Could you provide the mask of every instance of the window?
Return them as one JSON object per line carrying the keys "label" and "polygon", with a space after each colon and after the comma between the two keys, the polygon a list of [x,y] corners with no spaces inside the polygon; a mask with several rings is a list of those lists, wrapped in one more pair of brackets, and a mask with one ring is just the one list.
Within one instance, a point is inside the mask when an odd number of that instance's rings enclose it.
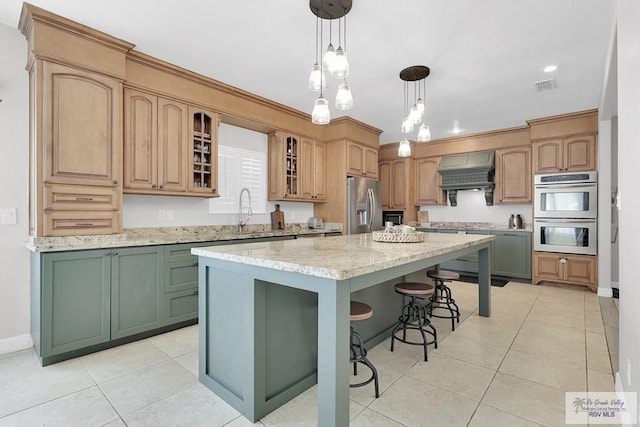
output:
{"label": "window", "polygon": [[242,188],[248,188],[252,196],[251,201],[252,210],[254,214],[266,214],[267,177],[266,168],[266,153],[222,145],[218,145],[218,186],[220,197],[210,200],[209,213],[214,214],[237,214],[239,205],[238,197]]}

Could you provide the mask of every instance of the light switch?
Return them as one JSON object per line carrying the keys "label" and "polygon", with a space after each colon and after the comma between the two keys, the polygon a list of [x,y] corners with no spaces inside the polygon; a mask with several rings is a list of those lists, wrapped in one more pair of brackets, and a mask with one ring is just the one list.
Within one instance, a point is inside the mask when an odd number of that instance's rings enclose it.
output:
{"label": "light switch", "polygon": [[7,225],[17,224],[17,217],[16,208],[3,208],[1,209],[0,210],[0,224]]}

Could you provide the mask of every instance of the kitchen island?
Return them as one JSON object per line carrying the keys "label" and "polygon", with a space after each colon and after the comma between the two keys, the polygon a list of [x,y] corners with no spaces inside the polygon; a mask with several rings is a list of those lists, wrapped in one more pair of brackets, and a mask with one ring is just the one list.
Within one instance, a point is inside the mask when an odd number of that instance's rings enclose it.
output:
{"label": "kitchen island", "polygon": [[[347,426],[349,421],[349,311],[351,294],[376,287],[385,287],[390,280],[401,281],[404,276],[468,253],[477,252],[479,256],[479,315],[490,317],[490,242],[496,237],[481,235],[459,235],[428,233],[423,243],[384,243],[371,241],[371,234],[339,236],[322,239],[297,240],[195,248],[191,252],[199,257],[199,378],[202,383],[254,422],[317,383],[318,426]],[[385,309],[383,301],[373,307],[375,313]],[[400,304],[393,304],[392,310],[399,313]]]}

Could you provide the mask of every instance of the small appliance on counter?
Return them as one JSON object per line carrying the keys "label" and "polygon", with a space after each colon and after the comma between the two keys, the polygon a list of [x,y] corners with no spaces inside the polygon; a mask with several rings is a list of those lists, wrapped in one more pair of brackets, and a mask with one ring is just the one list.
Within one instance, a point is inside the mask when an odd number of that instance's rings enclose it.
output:
{"label": "small appliance on counter", "polygon": [[524,228],[523,219],[521,215],[519,214],[511,214],[510,219],[509,217],[508,228],[511,229],[522,229]]}
{"label": "small appliance on counter", "polygon": [[322,218],[318,217],[310,217],[308,221],[308,227],[311,229],[322,229],[323,227],[323,222]]}

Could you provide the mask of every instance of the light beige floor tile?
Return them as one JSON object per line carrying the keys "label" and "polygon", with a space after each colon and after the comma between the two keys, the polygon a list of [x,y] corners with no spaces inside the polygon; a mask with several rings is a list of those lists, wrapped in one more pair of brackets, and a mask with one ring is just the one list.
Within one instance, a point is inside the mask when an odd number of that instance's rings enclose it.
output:
{"label": "light beige floor tile", "polygon": [[113,421],[103,425],[103,426],[100,427],[127,427],[125,423],[119,418],[119,419]]}
{"label": "light beige floor tile", "polygon": [[580,286],[560,285],[545,284],[541,286],[541,290],[537,300],[539,302],[557,302],[561,301],[572,302],[584,306],[584,300],[585,288]]}
{"label": "light beige floor tile", "polygon": [[415,364],[406,375],[427,383],[437,386],[479,402],[484,394],[496,371],[476,365],[448,357],[435,353],[428,362],[421,361]]}
{"label": "light beige floor tile", "polygon": [[486,318],[477,316],[467,319],[456,331],[456,335],[480,342],[495,346],[508,348],[513,342],[520,328],[520,325],[503,323],[494,317]]}
{"label": "light beige floor tile", "polygon": [[586,336],[587,350],[588,352],[592,351],[596,351],[600,352],[604,351],[608,351],[606,338],[605,334],[601,334],[590,331],[586,331],[585,336]]}
{"label": "light beige floor tile", "polygon": [[260,426],[264,426],[264,424],[259,421],[255,423],[250,422],[250,421],[243,416],[240,416],[235,419],[226,425],[225,427],[245,427]]}
{"label": "light beige floor tile", "polygon": [[495,370],[499,367],[508,349],[507,347],[501,347],[467,338],[463,336],[452,334],[446,338],[435,352],[456,359],[467,362],[490,369]]}
{"label": "light beige floor tile", "polygon": [[197,378],[185,368],[173,361],[153,366],[99,384],[101,389],[119,413],[124,416],[144,407],[197,384]]}
{"label": "light beige floor tile", "polygon": [[540,426],[540,424],[521,418],[509,413],[481,403],[467,427],[496,427],[500,426],[519,427],[533,427]]}
{"label": "light beige floor tile", "polygon": [[588,383],[588,390],[596,392],[615,392],[614,377],[611,373],[605,373],[592,369],[588,369],[587,373]]}
{"label": "light beige floor tile", "polygon": [[580,309],[565,309],[562,305],[556,304],[535,304],[527,318],[527,320],[532,320],[539,321],[556,325],[565,326],[585,330],[585,318],[584,311]]}
{"label": "light beige floor tile", "polygon": [[0,356],[0,384],[4,383],[30,375],[36,371],[40,370],[41,366],[37,356],[33,348],[27,349],[7,354]]}
{"label": "light beige floor tile", "polygon": [[407,426],[420,426],[424,425],[443,426],[465,426],[468,422],[477,406],[477,402],[409,377],[403,376],[378,399],[373,402],[369,407],[373,410]]}
{"label": "light beige floor tile", "polygon": [[361,413],[352,420],[349,424],[350,427],[402,427],[403,425],[389,418],[370,409],[365,408]]}
{"label": "light beige floor tile", "polygon": [[96,384],[89,374],[77,359],[67,361],[34,370],[29,376],[19,378],[0,384],[0,417],[76,392]]}
{"label": "light beige floor tile", "polygon": [[581,331],[575,328],[565,327],[527,319],[523,325],[512,345],[511,349],[544,357],[565,359],[572,362],[579,363],[583,365],[586,363],[585,346],[586,346],[584,329]]}
{"label": "light beige floor tile", "polygon": [[196,376],[200,375],[198,371],[199,363],[199,356],[197,351],[189,353],[180,356],[175,358],[175,361],[183,366]]}
{"label": "light beige floor tile", "polygon": [[[261,423],[268,427],[274,427],[297,426],[295,427],[317,426],[317,386],[313,386],[301,394],[260,420]],[[356,417],[363,411],[365,407],[353,401],[349,401],[350,421]]]}
{"label": "light beige floor tile", "polygon": [[198,325],[193,325],[152,337],[147,340],[173,358],[198,350]]}
{"label": "light beige floor tile", "polygon": [[534,422],[545,425],[563,425],[565,417],[565,392],[554,388],[498,372],[485,395],[482,403],[502,410]]}
{"label": "light beige floor tile", "polygon": [[62,427],[73,426],[100,426],[120,419],[117,413],[97,387],[94,386],[42,404],[0,419],[0,426],[5,427],[14,426],[19,427],[40,425],[50,427],[58,426]]}
{"label": "light beige floor tile", "polygon": [[225,425],[241,414],[199,382],[191,387],[149,405],[143,408],[124,416],[125,421],[129,427],[147,426],[152,427],[159,426],[176,426],[180,425],[189,426],[217,427]]}
{"label": "light beige floor tile", "polygon": [[603,322],[602,316],[600,312],[590,311],[585,311],[585,326],[586,330],[591,331],[596,333],[605,334],[605,328]]}
{"label": "light beige floor tile", "polygon": [[578,364],[543,358],[527,353],[511,350],[507,354],[500,367],[499,371],[503,373],[562,390],[573,391],[586,391],[587,387],[586,368]]}
{"label": "light beige floor tile", "polygon": [[587,365],[588,369],[596,370],[603,373],[612,374],[612,368],[609,351],[587,351]]}
{"label": "light beige floor tile", "polygon": [[170,357],[146,340],[142,340],[83,356],[79,359],[98,384],[136,371],[140,369],[169,361]]}

